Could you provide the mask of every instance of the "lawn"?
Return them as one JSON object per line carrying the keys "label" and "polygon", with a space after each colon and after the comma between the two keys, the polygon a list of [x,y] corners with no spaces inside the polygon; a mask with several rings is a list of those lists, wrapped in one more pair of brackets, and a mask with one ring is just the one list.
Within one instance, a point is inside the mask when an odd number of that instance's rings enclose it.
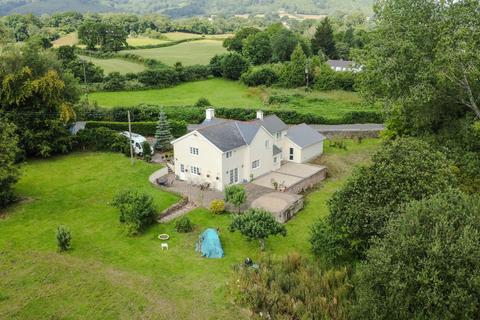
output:
{"label": "lawn", "polygon": [[[106,107],[125,106],[133,106],[143,103],[169,106],[192,105],[201,97],[206,97],[214,107],[226,107],[261,108],[265,110],[293,110],[303,113],[310,113],[323,116],[330,119],[342,117],[346,112],[355,111],[374,111],[379,110],[371,105],[362,104],[358,94],[354,92],[338,91],[327,91],[323,92],[315,91],[306,92],[302,89],[289,89],[248,87],[236,82],[216,78],[214,79],[186,83],[170,88],[140,91],[96,92],[90,95],[91,99],[97,101],[99,105]],[[275,100],[270,104],[269,101]]]}
{"label": "lawn", "polygon": [[222,45],[222,41],[216,40],[199,40],[197,41],[186,42],[171,46],[157,48],[130,50],[124,50],[119,53],[131,53],[147,58],[158,60],[168,65],[172,65],[179,61],[186,65],[190,65],[199,64],[206,65],[214,55],[226,52],[226,50]]}
{"label": "lawn", "polygon": [[114,72],[118,72],[122,74],[131,73],[137,73],[145,70],[145,66],[141,63],[132,62],[119,58],[115,58],[103,59],[86,56],[80,55],[79,57],[86,60],[91,62],[103,69],[105,74]]}
{"label": "lawn", "polygon": [[262,105],[258,89],[253,88],[249,88],[237,82],[220,79],[211,79],[209,80],[185,83],[179,85],[171,88],[136,91],[104,92],[97,92],[90,94],[89,99],[97,101],[99,105],[107,107],[120,106],[130,106],[142,103],[151,104],[172,105],[176,106],[181,105],[193,105],[199,98],[204,97],[208,99],[214,106],[241,107],[247,106],[252,107],[258,107]]}
{"label": "lawn", "polygon": [[[191,234],[179,234],[174,231],[173,222],[154,226],[141,236],[131,238],[124,235],[118,221],[118,213],[107,204],[118,190],[129,188],[145,191],[153,195],[159,211],[175,202],[177,197],[149,186],[147,178],[158,166],[138,162],[132,167],[125,156],[107,153],[75,153],[51,159],[31,161],[23,167],[23,176],[16,188],[25,200],[4,213],[5,217],[0,222],[0,319],[54,319],[58,318],[79,319],[233,319],[248,319],[248,314],[232,305],[228,296],[228,283],[231,279],[232,266],[250,255],[256,261],[260,254],[257,243],[247,241],[237,233],[228,233],[229,215],[214,216],[204,209],[198,209],[188,214],[197,227]],[[277,237],[267,240],[267,252],[280,256],[295,250],[309,255],[308,231],[311,224],[327,214],[326,201],[350,172],[354,164],[367,161],[379,140],[364,140],[362,144],[347,141],[348,150],[331,149],[326,142],[325,153],[320,162],[332,167],[332,176],[319,189],[308,196],[306,208],[287,224],[288,234],[286,238]],[[205,227],[219,227],[226,256],[220,260],[200,258],[193,250],[198,235]],[[73,237],[72,251],[62,254],[56,253],[55,227],[63,223],[71,229]],[[156,236],[160,233],[171,234],[168,251],[162,252]]]}

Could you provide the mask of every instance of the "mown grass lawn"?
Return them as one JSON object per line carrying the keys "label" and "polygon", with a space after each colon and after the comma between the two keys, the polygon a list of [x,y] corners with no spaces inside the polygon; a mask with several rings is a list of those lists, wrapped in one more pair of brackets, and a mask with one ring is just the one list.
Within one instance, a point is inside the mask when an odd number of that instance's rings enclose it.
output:
{"label": "mown grass lawn", "polygon": [[104,92],[97,92],[90,94],[89,98],[102,106],[108,107],[119,106],[133,106],[141,103],[150,104],[179,106],[180,105],[193,105],[199,98],[204,97],[208,99],[214,106],[239,107],[257,107],[262,105],[262,101],[258,92],[260,90],[253,88],[249,88],[237,82],[220,79],[211,79],[202,81],[184,83],[174,87],[162,89],[155,89],[136,91]]}
{"label": "mown grass lawn", "polygon": [[102,59],[86,56],[81,55],[79,57],[93,63],[103,69],[105,74],[106,75],[113,72],[119,72],[120,74],[133,73],[137,73],[145,70],[145,66],[141,63],[132,62],[124,59],[116,58]]}
{"label": "mown grass lawn", "polygon": [[[214,216],[204,209],[196,210],[188,214],[197,227],[191,234],[179,234],[174,231],[174,223],[155,225],[144,234],[134,238],[125,236],[118,221],[118,213],[108,204],[118,190],[132,188],[153,194],[158,211],[175,202],[178,197],[151,187],[146,179],[158,166],[138,162],[132,167],[125,156],[107,153],[75,153],[47,160],[35,160],[25,165],[17,190],[24,198],[23,202],[7,210],[0,222],[0,319],[46,319],[57,318],[80,319],[247,319],[249,314],[233,305],[228,295],[228,283],[232,278],[232,266],[249,256],[256,260],[260,254],[257,243],[247,241],[237,233],[230,233],[227,229],[230,219],[229,215]],[[331,149],[326,142],[325,154],[319,161],[332,168],[332,176],[319,189],[308,196],[306,208],[287,224],[288,234],[286,238],[274,237],[267,241],[267,254],[283,255],[293,251],[309,254],[309,226],[327,213],[326,201],[335,189],[340,186],[355,164],[367,161],[379,141],[371,139],[359,144],[352,141],[347,142],[348,150]],[[194,244],[200,232],[207,227],[218,227],[226,256],[222,259],[203,259],[194,252]],[[56,252],[55,229],[60,223],[69,226],[73,234],[72,250],[62,254]],[[171,234],[168,251],[161,252],[160,241],[155,237],[160,233]]]}
{"label": "mown grass lawn", "polygon": [[145,49],[127,50],[120,51],[120,53],[131,53],[146,58],[158,60],[168,65],[173,65],[177,62],[180,62],[184,65],[192,65],[197,64],[206,65],[214,55],[226,52],[226,50],[223,46],[221,40],[197,40],[199,41],[184,42],[176,45],[165,47]]}
{"label": "mown grass lawn", "polygon": [[[201,97],[207,98],[214,107],[262,108],[264,110],[294,110],[300,113],[310,113],[329,118],[340,118],[346,113],[352,111],[379,111],[375,106],[362,104],[360,98],[357,93],[344,91],[312,91],[306,92],[302,89],[263,88],[259,87],[249,87],[237,82],[217,78],[207,80],[185,83],[171,88],[136,91],[102,92],[91,93],[90,98],[95,101],[101,106],[107,107],[124,106],[133,106],[143,103],[170,106],[192,105]],[[274,97],[280,98],[283,102],[268,103]]]}

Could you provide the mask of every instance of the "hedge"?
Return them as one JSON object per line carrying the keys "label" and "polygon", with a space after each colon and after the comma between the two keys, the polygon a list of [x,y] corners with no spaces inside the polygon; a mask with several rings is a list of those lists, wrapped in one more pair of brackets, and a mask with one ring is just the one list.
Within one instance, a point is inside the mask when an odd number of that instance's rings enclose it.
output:
{"label": "hedge", "polygon": [[[167,117],[172,123],[175,121],[180,122],[184,125],[187,123],[200,123],[205,117],[205,109],[193,106],[172,106],[164,107],[156,105],[139,105],[132,107],[99,108],[88,111],[84,111],[78,120],[92,121],[113,121],[113,123],[124,123],[127,118],[127,111],[131,111],[133,123],[150,122],[156,123],[159,112],[162,110],[166,113]],[[285,123],[292,124],[306,123],[311,124],[344,124],[367,123],[384,123],[382,113],[374,111],[353,111],[345,113],[341,118],[326,118],[320,115],[309,113],[300,113],[296,111],[280,110],[264,110],[266,115],[271,114],[275,114],[282,119]],[[216,107],[215,112],[217,117],[246,121],[255,119],[256,115],[256,109]],[[176,125],[172,125],[172,130]],[[182,132],[179,128],[177,132]]]}
{"label": "hedge", "polygon": [[[128,122],[120,122],[98,121],[87,121],[85,128],[87,129],[103,127],[118,131],[128,131]],[[157,122],[131,122],[132,132],[140,134],[146,136],[154,136],[155,134]],[[172,136],[177,137],[184,135],[187,131],[186,123],[183,121],[169,120]]]}

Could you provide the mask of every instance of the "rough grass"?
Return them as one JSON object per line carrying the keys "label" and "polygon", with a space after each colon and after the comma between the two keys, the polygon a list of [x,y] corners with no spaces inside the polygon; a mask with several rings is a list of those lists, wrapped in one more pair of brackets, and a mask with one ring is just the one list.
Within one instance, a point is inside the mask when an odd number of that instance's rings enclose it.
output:
{"label": "rough grass", "polygon": [[210,60],[214,55],[226,52],[226,49],[222,46],[222,42],[217,40],[200,40],[196,41],[186,42],[175,45],[166,47],[145,49],[129,50],[124,50],[119,53],[131,53],[146,58],[158,60],[168,65],[172,65],[178,62],[180,62],[185,65],[203,64],[202,65],[208,64]]}
{"label": "rough grass", "polygon": [[61,46],[70,46],[77,45],[79,42],[79,40],[76,32],[72,32],[72,33],[67,34],[52,42],[53,46],[53,47],[57,48]]}
{"label": "rough grass", "polygon": [[[181,234],[174,232],[174,222],[153,226],[145,234],[133,238],[125,236],[118,221],[118,213],[108,205],[117,190],[132,188],[152,194],[159,211],[175,201],[177,197],[149,186],[147,176],[159,166],[137,162],[132,168],[127,157],[118,154],[100,153],[76,153],[53,159],[32,161],[24,166],[22,178],[17,187],[18,193],[31,200],[10,208],[5,218],[0,220],[0,319],[140,319],[248,319],[248,314],[231,304],[227,291],[228,282],[231,278],[231,267],[249,257],[257,260],[260,254],[257,243],[248,241],[238,234],[227,232],[230,215],[214,215],[202,208],[188,214],[196,226],[194,233]],[[309,226],[327,213],[326,201],[345,179],[354,163],[365,162],[378,144],[378,140],[365,140],[361,145],[348,140],[346,150],[333,149],[325,145],[326,154],[320,161],[328,165],[342,165],[343,169],[323,183],[319,189],[307,196],[307,207],[287,224],[288,236],[271,238],[267,242],[267,252],[278,256],[294,251],[309,254]],[[219,227],[221,239],[226,255],[224,259],[203,259],[194,252],[194,244],[202,230],[208,227]],[[72,250],[62,254],[56,252],[55,229],[58,224],[69,225],[73,235]],[[160,242],[156,237],[160,233],[171,234],[168,251],[161,251]]]}
{"label": "rough grass", "polygon": [[90,94],[89,98],[98,102],[99,105],[107,107],[120,106],[129,106],[136,105],[141,103],[167,105],[193,105],[199,98],[204,97],[208,99],[214,106],[241,107],[247,106],[252,107],[262,106],[262,102],[258,94],[256,89],[250,89],[237,82],[220,79],[209,80],[185,83],[179,85],[171,88],[161,89],[155,89],[139,91],[101,92],[97,92]]}
{"label": "rough grass", "polygon": [[137,73],[145,70],[145,66],[141,63],[132,62],[120,58],[116,58],[102,59],[86,56],[81,55],[80,58],[84,59],[93,63],[103,69],[105,74],[114,72],[118,72],[122,74],[131,73]]}

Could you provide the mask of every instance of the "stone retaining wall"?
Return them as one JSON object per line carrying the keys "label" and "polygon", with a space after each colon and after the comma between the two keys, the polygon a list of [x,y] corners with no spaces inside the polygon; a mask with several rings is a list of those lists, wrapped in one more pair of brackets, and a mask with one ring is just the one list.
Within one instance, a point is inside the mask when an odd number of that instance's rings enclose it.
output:
{"label": "stone retaining wall", "polygon": [[293,185],[289,187],[286,191],[292,193],[298,194],[303,192],[314,187],[317,184],[325,179],[327,174],[327,168],[323,168],[323,169],[313,175],[309,177],[304,179],[296,184]]}

